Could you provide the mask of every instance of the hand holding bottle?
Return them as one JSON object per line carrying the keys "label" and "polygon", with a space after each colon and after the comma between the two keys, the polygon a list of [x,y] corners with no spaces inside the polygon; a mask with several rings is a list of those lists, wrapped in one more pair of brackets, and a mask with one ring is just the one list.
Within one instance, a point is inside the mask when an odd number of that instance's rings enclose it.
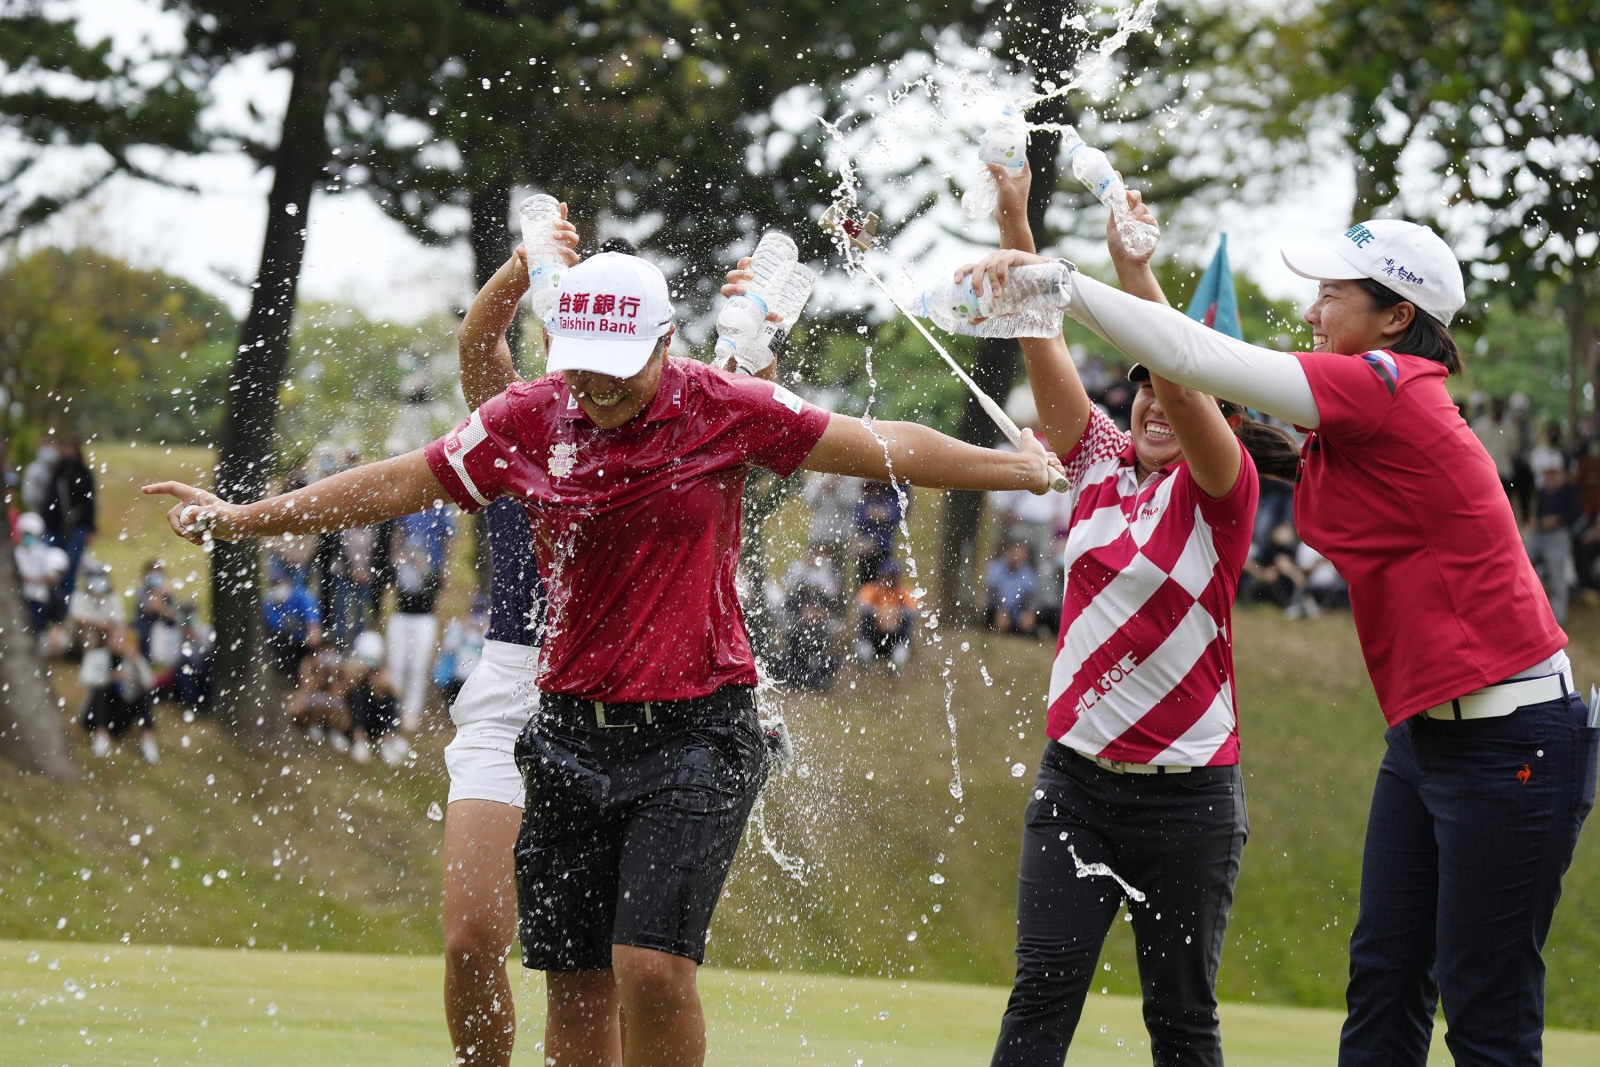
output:
{"label": "hand holding bottle", "polygon": [[[1160,232],[1156,218],[1142,199],[1142,194],[1136,190],[1125,190],[1124,194],[1126,206],[1125,221],[1119,219],[1117,213],[1113,213],[1107,220],[1107,246],[1120,274],[1124,268],[1146,268],[1159,241]],[[1141,233],[1148,234],[1150,239],[1142,243],[1128,240],[1128,221],[1138,226]]]}

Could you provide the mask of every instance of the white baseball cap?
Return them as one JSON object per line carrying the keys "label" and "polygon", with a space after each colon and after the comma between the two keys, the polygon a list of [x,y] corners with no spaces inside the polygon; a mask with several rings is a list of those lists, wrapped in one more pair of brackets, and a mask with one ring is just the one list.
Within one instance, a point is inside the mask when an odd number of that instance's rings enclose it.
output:
{"label": "white baseball cap", "polygon": [[1286,265],[1299,276],[1314,280],[1343,280],[1365,278],[1382,284],[1447,326],[1465,302],[1464,281],[1459,263],[1448,245],[1429,228],[1405,221],[1380,219],[1352,225],[1342,236],[1320,246],[1281,253]]}
{"label": "white baseball cap", "polygon": [[659,268],[640,257],[613,252],[596,254],[570,270],[563,276],[554,308],[544,323],[549,339],[547,370],[584,370],[626,379],[638,373],[647,363],[659,338],[671,327],[673,312],[666,281]]}

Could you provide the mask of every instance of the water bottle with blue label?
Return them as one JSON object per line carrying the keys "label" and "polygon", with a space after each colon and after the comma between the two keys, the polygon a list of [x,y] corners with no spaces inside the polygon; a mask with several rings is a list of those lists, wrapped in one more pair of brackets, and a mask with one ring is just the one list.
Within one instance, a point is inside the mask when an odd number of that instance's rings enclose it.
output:
{"label": "water bottle with blue label", "polygon": [[[816,274],[806,264],[796,262],[776,289],[767,318],[762,322],[753,343],[742,346],[736,357],[736,371],[743,374],[757,374],[778,359],[786,349],[789,335],[808,301],[815,284]],[[772,320],[772,314],[778,316],[777,322]]]}
{"label": "water bottle with blue label", "polygon": [[798,261],[798,248],[787,234],[774,230],[762,235],[749,266],[754,278],[745,286],[746,292],[730,298],[720,312],[716,322],[718,337],[715,347],[715,360],[718,365],[737,364],[741,350],[758,343],[761,331],[781,287]]}
{"label": "water bottle with blue label", "polygon": [[560,219],[559,201],[547,194],[535,194],[523,200],[518,211],[530,278],[532,312],[541,321],[553,310],[562,278],[566,269],[563,257],[563,247],[555,239],[555,225]]}
{"label": "water bottle with blue label", "polygon": [[1153,251],[1159,239],[1159,233],[1153,226],[1133,218],[1128,208],[1126,189],[1120,177],[1104,152],[1085,143],[1073,127],[1068,126],[1063,132],[1063,142],[1075,176],[1090,190],[1092,194],[1112,211],[1124,247],[1133,255],[1145,255]]}
{"label": "water bottle with blue label", "polygon": [[[1003,106],[999,116],[984,133],[979,142],[978,159],[985,164],[995,164],[1005,167],[1013,177],[1020,174],[1027,162],[1026,156],[1028,129],[1025,119],[1015,107],[1009,104]],[[997,192],[992,175],[986,169],[980,174],[978,183],[962,197],[963,209],[970,218],[976,219],[985,217],[993,213],[997,200]]]}

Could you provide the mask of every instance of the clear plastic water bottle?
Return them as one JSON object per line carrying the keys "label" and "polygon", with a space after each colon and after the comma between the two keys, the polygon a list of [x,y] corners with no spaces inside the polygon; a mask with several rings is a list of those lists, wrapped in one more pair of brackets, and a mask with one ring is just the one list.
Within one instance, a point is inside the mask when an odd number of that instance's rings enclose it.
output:
{"label": "clear plastic water bottle", "polygon": [[1153,251],[1159,239],[1159,233],[1155,227],[1133,218],[1128,208],[1125,186],[1104,152],[1086,144],[1072,126],[1063,132],[1063,139],[1074,174],[1096,197],[1112,211],[1124,247],[1133,255],[1145,255]]}
{"label": "clear plastic water bottle", "polygon": [[541,321],[553,310],[561,280],[566,269],[562,254],[563,248],[555,239],[555,224],[560,220],[559,201],[547,194],[535,194],[522,201],[519,210],[520,225],[529,268],[532,311]]}
{"label": "clear plastic water bottle", "polygon": [[[999,117],[985,132],[979,142],[978,159],[985,164],[993,163],[1003,166],[1015,177],[1025,167],[1028,130],[1025,118],[1010,104],[1003,106]],[[969,218],[978,219],[993,214],[997,201],[997,190],[992,176],[985,168],[979,176],[978,183],[963,195],[962,206]]]}
{"label": "clear plastic water bottle", "polygon": [[987,289],[981,297],[973,292],[971,275],[959,284],[947,277],[939,285],[921,294],[917,310],[920,317],[929,319],[948,332],[966,336],[1011,338],[1020,337],[1051,337],[1060,332],[1063,315],[1070,303],[1067,266],[1053,262],[1014,267],[1008,272],[1006,284],[998,295]]}
{"label": "clear plastic water bottle", "polygon": [[809,299],[816,280],[816,274],[806,264],[796,262],[778,287],[771,304],[771,313],[780,316],[780,321],[763,320],[753,343],[740,349],[736,357],[736,369],[739,373],[756,374],[772,364],[784,352],[789,335]]}
{"label": "clear plastic water bottle", "polygon": [[767,231],[757,245],[750,267],[753,277],[746,287],[746,292],[729,299],[719,314],[716,324],[718,338],[715,348],[715,360],[720,366],[737,359],[741,349],[755,342],[770,311],[778,290],[798,260],[798,250],[793,240],[781,231]]}

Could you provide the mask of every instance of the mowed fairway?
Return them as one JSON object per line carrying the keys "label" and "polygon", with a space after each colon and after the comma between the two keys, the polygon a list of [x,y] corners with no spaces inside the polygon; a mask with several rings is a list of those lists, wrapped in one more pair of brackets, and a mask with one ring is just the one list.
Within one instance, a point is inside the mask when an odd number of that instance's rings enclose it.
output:
{"label": "mowed fairway", "polygon": [[[238,1065],[324,1064],[443,1065],[451,1062],[440,1001],[442,965],[437,957],[275,952],[0,941],[0,1064],[215,1064]],[[1006,992],[995,987],[706,969],[700,978],[710,1026],[710,1065],[976,1065],[987,1061]],[[1341,1016],[1332,1011],[1229,1004],[1222,1010],[1228,1060],[1239,1067],[1328,1064],[1334,1055]],[[1090,1000],[1069,1063],[1090,1065],[1150,1062],[1136,999],[1095,995]],[[542,988],[538,977],[512,968],[523,1027],[516,1063],[539,1064]],[[1600,1035],[1555,1030],[1547,1035],[1545,1063],[1557,1067],[1600,1063]],[[1430,1063],[1450,1063],[1440,1039]]]}

